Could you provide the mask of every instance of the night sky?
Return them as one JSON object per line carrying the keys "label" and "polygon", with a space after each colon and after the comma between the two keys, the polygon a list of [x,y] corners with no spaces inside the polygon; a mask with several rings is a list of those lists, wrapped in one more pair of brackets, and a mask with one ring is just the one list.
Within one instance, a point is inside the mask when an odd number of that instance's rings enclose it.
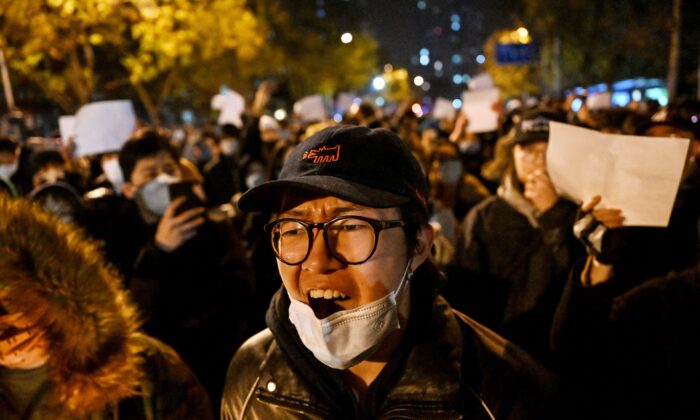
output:
{"label": "night sky", "polygon": [[[408,69],[412,78],[416,75],[422,75],[431,87],[424,92],[431,96],[458,97],[465,85],[465,79],[460,79],[460,75],[473,75],[479,73],[479,65],[476,61],[477,56],[482,53],[482,47],[487,37],[496,30],[515,27],[517,21],[515,15],[518,0],[358,0],[356,5],[364,10],[362,28],[373,35],[380,44],[380,66],[387,64]],[[420,51],[425,48],[429,51],[427,65],[422,65]]]}

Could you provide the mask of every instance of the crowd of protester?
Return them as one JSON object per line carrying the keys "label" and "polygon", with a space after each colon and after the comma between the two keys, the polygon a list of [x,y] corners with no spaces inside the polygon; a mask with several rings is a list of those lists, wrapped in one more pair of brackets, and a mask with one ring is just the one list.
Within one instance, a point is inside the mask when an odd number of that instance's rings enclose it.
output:
{"label": "crowd of protester", "polygon": [[[431,257],[443,273],[441,292],[453,306],[520,346],[559,378],[570,418],[692,418],[700,414],[692,396],[700,390],[700,364],[692,346],[700,327],[695,314],[700,306],[700,279],[698,265],[700,190],[700,103],[686,99],[661,108],[650,103],[635,107],[572,111],[570,102],[543,98],[536,103],[501,105],[498,130],[474,135],[469,130],[470,121],[460,112],[452,119],[433,119],[430,113],[419,117],[406,105],[387,115],[369,103],[355,104],[339,123],[331,120],[310,123],[280,122],[269,115],[270,85],[264,83],[245,110],[242,126],[173,127],[165,129],[139,128],[121,149],[97,156],[75,157],[70,144],[19,136],[0,138],[0,188],[6,196],[29,199],[98,242],[102,257],[113,267],[138,310],[143,332],[173,348],[204,386],[214,412],[218,411],[228,362],[246,338],[265,328],[265,314],[271,298],[281,285],[269,239],[263,228],[271,214],[241,212],[236,201],[245,191],[277,177],[286,156],[298,144],[322,128],[338,124],[354,124],[391,129],[411,148],[430,183],[430,222],[437,234]],[[548,121],[566,122],[605,132],[693,139],[669,226],[665,228],[627,227],[619,210],[597,208],[597,202],[574,203],[558,195],[546,170]]]}

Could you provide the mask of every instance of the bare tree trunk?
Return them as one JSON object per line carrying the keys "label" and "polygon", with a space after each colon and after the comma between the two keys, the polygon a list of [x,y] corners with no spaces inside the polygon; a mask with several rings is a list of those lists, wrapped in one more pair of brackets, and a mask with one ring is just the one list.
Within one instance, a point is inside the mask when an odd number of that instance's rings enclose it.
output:
{"label": "bare tree trunk", "polygon": [[15,107],[13,92],[9,77],[9,74],[3,50],[0,48],[0,70],[2,74],[2,80],[3,88],[5,96],[9,111],[13,111]]}
{"label": "bare tree trunk", "polygon": [[700,99],[700,48],[698,48],[698,58],[697,77],[696,97],[699,101]]}
{"label": "bare tree trunk", "polygon": [[674,0],[673,7],[672,20],[671,39],[669,51],[669,57],[667,81],[669,101],[675,99],[677,92],[678,77],[679,69],[680,47],[681,23],[681,16],[682,0]]}
{"label": "bare tree trunk", "polygon": [[141,83],[137,82],[133,82],[132,84],[148,113],[152,123],[155,128],[160,127],[160,121],[157,108],[153,102],[150,96],[146,90]]}
{"label": "bare tree trunk", "polygon": [[555,36],[553,40],[552,47],[552,71],[553,89],[555,97],[559,98],[562,97],[562,71],[561,48],[561,41],[559,37]]}
{"label": "bare tree trunk", "polygon": [[69,53],[69,70],[67,79],[71,82],[79,106],[87,104],[90,100],[91,92],[89,87],[86,82],[84,72],[85,69],[81,66],[77,51],[74,47]]}
{"label": "bare tree trunk", "polygon": [[165,79],[155,108],[160,109],[168,96],[169,96],[174,84],[176,77],[176,69],[172,68],[169,72]]}

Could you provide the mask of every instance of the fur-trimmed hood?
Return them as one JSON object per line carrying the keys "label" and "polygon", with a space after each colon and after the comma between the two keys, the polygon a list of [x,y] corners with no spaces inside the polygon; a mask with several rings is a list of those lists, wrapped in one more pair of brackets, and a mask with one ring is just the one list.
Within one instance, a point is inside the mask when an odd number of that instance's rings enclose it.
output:
{"label": "fur-trimmed hood", "polygon": [[139,327],[136,312],[121,284],[121,280],[113,269],[107,265],[97,245],[86,239],[79,229],[63,222],[23,199],[9,199],[0,193],[0,283],[6,291],[13,312],[23,312],[39,318],[39,326],[47,331],[50,344],[48,365],[53,387],[45,402],[59,410],[79,416],[98,411],[124,398],[135,394],[142,379],[142,359],[136,333]]}

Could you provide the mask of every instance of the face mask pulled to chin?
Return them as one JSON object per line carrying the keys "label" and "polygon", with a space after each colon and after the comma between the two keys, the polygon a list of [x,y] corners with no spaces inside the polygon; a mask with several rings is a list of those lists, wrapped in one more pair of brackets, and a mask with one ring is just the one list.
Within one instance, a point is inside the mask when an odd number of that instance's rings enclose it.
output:
{"label": "face mask pulled to chin", "polygon": [[352,309],[339,311],[323,319],[319,320],[309,305],[294,299],[290,295],[289,319],[296,329],[303,344],[321,362],[327,366],[336,369],[346,369],[359,363],[372,355],[392,332],[401,328],[399,320],[398,299],[413,274],[410,270],[411,259],[409,259],[398,287],[381,299]]}

